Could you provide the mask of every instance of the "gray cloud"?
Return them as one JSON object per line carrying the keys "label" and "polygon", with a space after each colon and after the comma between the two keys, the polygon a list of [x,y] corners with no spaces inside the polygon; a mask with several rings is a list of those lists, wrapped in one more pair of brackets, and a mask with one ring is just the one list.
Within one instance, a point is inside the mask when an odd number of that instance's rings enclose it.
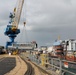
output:
{"label": "gray cloud", "polygon": [[[25,21],[26,19],[26,26],[29,40],[32,41],[30,40],[35,40],[37,41],[39,45],[44,45],[49,44],[53,45],[52,44],[58,37],[60,35],[62,40],[64,40],[70,38],[74,38],[76,39],[75,29],[76,27],[76,0],[25,0],[25,3],[23,9],[20,25],[22,26],[22,21]],[[0,2],[0,10],[1,8],[0,15],[0,25],[6,25],[8,24],[9,18],[8,19],[10,11],[12,11],[15,5],[16,5],[16,1],[18,0],[3,0],[1,1]],[[1,30],[2,31],[1,35],[2,33],[1,37],[6,37],[3,35],[3,31]],[[7,37],[6,41],[8,39]],[[5,26],[4,27],[5,29]]]}

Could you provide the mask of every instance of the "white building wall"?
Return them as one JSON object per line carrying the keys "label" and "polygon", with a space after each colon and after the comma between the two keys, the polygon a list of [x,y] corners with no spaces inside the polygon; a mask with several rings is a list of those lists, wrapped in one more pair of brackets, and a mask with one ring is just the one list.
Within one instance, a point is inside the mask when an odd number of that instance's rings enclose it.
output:
{"label": "white building wall", "polygon": [[67,50],[69,50],[69,46],[67,46]]}
{"label": "white building wall", "polygon": [[76,41],[73,41],[69,40],[69,45],[67,46],[67,50],[74,50],[75,52],[76,48]]}
{"label": "white building wall", "polygon": [[73,46],[74,49],[72,50],[76,51],[76,41],[74,41]]}
{"label": "white building wall", "polygon": [[70,40],[69,43],[69,50],[71,50],[72,46],[71,48],[72,45]]}
{"label": "white building wall", "polygon": [[75,44],[75,52],[76,50],[76,42]]}
{"label": "white building wall", "polygon": [[67,45],[67,50],[72,50],[72,45],[71,41],[69,41],[69,45]]}
{"label": "white building wall", "polygon": [[48,47],[47,50],[48,53],[53,51],[53,45],[52,47]]}

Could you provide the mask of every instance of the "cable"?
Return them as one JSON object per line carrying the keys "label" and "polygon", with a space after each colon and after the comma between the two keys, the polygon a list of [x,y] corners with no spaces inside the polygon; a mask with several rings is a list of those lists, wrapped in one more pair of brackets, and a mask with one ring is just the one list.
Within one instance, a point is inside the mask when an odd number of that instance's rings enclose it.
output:
{"label": "cable", "polygon": [[29,43],[28,35],[27,34],[26,27],[24,25],[19,36],[19,40],[18,38],[17,42],[22,43]]}

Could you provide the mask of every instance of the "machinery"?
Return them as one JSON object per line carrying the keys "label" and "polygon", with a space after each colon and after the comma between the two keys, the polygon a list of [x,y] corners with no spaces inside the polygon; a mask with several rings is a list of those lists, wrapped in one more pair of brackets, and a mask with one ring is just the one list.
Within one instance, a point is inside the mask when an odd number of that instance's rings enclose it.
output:
{"label": "machinery", "polygon": [[[10,18],[9,24],[8,24],[4,33],[5,35],[9,37],[11,41],[6,43],[6,48],[9,48],[7,47],[12,45],[12,43],[14,43],[15,36],[16,38],[17,36],[20,32],[20,29],[18,29],[18,26],[20,19],[21,14],[24,1],[25,0],[18,0],[17,4],[18,2],[18,6],[14,8],[13,13],[10,13],[9,19]],[[24,23],[25,25],[25,22]]]}

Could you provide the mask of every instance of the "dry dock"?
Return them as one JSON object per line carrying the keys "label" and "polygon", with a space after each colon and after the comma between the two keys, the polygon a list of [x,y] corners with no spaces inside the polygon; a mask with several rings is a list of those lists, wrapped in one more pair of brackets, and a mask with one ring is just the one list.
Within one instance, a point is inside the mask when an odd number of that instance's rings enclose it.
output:
{"label": "dry dock", "polygon": [[1,55],[0,58],[1,56],[0,61],[0,68],[1,66],[0,71],[0,75],[50,75],[46,73],[45,73],[32,63],[31,62],[31,61],[21,59],[18,55],[9,55],[11,56],[7,55]]}
{"label": "dry dock", "polygon": [[[30,55],[30,54],[25,52],[23,53],[22,53],[18,55],[0,55],[0,75],[62,75],[63,74],[64,75],[76,75],[76,73],[72,73],[70,70],[70,73],[68,69],[67,71],[68,67],[67,69],[63,69],[62,66],[58,66],[60,67],[56,66],[58,64],[54,64],[54,62],[57,62],[55,61],[54,61],[50,64],[51,63],[47,63],[48,65],[48,67],[44,66],[42,66],[42,64],[38,59],[33,56],[35,55]],[[70,74],[65,74],[68,72]],[[64,64],[58,63],[62,65]],[[74,64],[76,63],[74,62],[73,62]],[[51,64],[53,63],[54,65]],[[55,58],[53,59],[55,60]],[[57,58],[56,60],[58,60]],[[62,74],[60,73],[62,72]]]}
{"label": "dry dock", "polygon": [[12,57],[10,58],[14,57],[16,60],[16,66],[9,72],[4,75],[24,75],[27,69],[27,66],[25,62],[18,56],[17,55],[13,56],[12,55],[7,57]]}
{"label": "dry dock", "polygon": [[0,55],[0,75],[24,75],[27,69],[27,65],[26,64],[19,56],[15,55],[9,55],[11,56],[7,55]]}

